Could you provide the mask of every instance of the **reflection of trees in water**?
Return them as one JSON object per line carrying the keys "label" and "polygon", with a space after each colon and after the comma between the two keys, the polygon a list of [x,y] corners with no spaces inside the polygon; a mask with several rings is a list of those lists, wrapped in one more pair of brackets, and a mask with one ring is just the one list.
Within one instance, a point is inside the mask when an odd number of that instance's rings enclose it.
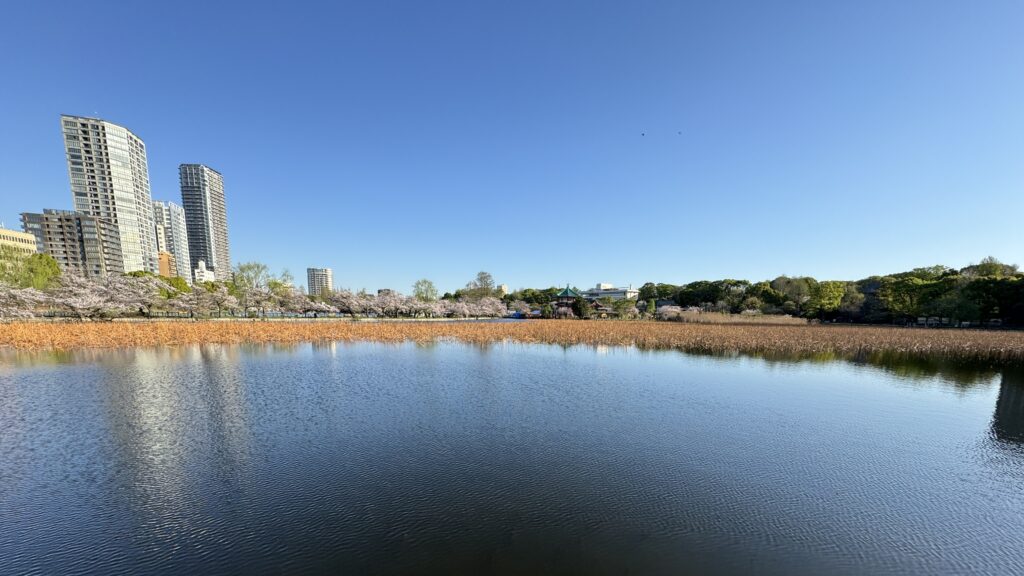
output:
{"label": "reflection of trees in water", "polygon": [[994,437],[1003,442],[1017,444],[1024,444],[1024,368],[1009,368],[1004,371],[991,426]]}
{"label": "reflection of trees in water", "polygon": [[968,387],[989,382],[1001,372],[998,368],[991,365],[964,361],[951,361],[941,357],[932,357],[896,352],[868,352],[853,355],[843,354],[832,351],[796,354],[767,351],[756,353],[733,352],[688,352],[695,355],[725,359],[753,358],[762,360],[769,364],[789,365],[806,363],[815,364],[826,364],[836,362],[844,362],[860,366],[867,366],[880,369],[897,377],[910,380],[924,380],[938,378],[961,387]]}

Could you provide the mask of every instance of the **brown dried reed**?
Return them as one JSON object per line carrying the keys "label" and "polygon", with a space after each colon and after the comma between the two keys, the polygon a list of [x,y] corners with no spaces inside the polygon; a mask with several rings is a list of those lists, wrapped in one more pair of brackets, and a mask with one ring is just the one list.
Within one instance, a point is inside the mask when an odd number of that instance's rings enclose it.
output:
{"label": "brown dried reed", "polygon": [[52,350],[216,343],[255,343],[321,341],[431,342],[441,340],[454,340],[475,344],[507,341],[546,344],[635,346],[646,349],[673,349],[706,354],[742,353],[769,356],[833,355],[851,357],[881,353],[1000,364],[1024,362],[1024,332],[823,325],[778,325],[696,324],[644,321],[600,321],[452,322],[360,322],[329,320],[299,321],[197,321],[43,323],[33,322],[0,324],[0,345],[25,350]]}

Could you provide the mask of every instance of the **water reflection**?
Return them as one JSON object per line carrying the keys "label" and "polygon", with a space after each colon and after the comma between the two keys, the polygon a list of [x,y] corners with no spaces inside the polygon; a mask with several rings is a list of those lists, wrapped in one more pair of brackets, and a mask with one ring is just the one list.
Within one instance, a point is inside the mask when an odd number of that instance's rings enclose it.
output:
{"label": "water reflection", "polygon": [[98,364],[106,373],[99,391],[105,398],[105,427],[113,443],[114,481],[118,491],[132,495],[125,501],[131,504],[132,536],[145,546],[158,546],[160,542],[197,540],[217,519],[215,514],[202,513],[199,503],[238,493],[249,452],[249,429],[239,348],[214,345],[116,351],[101,357]]}
{"label": "water reflection", "polygon": [[1024,368],[997,368],[891,355],[785,357],[701,356],[613,347],[318,342],[314,344],[207,346],[38,354],[0,352],[0,573],[54,573],[73,565],[84,572],[239,572],[636,573],[727,572],[916,573],[1019,572],[1024,503]]}
{"label": "water reflection", "polygon": [[1009,368],[1004,370],[991,427],[995,438],[1004,443],[1018,445],[1024,444],[1024,369],[1016,368]]}

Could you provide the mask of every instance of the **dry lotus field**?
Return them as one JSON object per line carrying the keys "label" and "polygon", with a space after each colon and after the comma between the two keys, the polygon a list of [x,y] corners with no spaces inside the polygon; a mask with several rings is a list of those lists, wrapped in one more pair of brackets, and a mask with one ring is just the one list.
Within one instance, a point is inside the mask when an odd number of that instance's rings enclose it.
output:
{"label": "dry lotus field", "polygon": [[759,355],[835,355],[852,357],[881,353],[994,363],[1024,363],[1024,332],[926,329],[823,325],[718,325],[639,321],[591,321],[461,322],[360,322],[327,320],[299,321],[197,321],[43,323],[35,322],[0,324],[0,346],[26,350],[53,350],[212,343],[284,343],[327,340],[388,342],[454,340],[477,344],[505,341],[567,345],[631,345],[647,349],[672,349],[709,354],[744,353]]}

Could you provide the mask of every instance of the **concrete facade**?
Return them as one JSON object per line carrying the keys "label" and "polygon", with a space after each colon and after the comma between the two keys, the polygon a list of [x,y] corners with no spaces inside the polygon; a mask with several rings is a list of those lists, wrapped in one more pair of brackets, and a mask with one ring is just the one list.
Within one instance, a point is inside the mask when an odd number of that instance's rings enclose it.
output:
{"label": "concrete facade", "polygon": [[27,256],[39,252],[39,245],[35,236],[30,233],[0,228],[0,246],[5,246],[12,250],[19,255]]}
{"label": "concrete facade", "polygon": [[37,244],[43,247],[42,253],[48,254],[55,259],[62,272],[96,278],[101,278],[111,274],[125,272],[117,226],[105,219],[78,212],[47,209],[40,213],[25,213],[21,215],[24,230],[34,236]]}
{"label": "concrete facade", "polygon": [[156,273],[158,268],[156,232],[154,227],[145,143],[129,130],[119,125],[96,118],[61,115],[61,122],[69,176],[75,211],[102,219],[117,227],[123,270],[127,272],[142,270]]}
{"label": "concrete facade", "polygon": [[177,276],[181,277],[190,285],[193,280],[191,270],[191,260],[188,245],[188,238],[185,212],[183,207],[171,202],[165,202],[153,201],[154,219],[157,232],[158,250],[170,253],[177,264]]}
{"label": "concrete facade", "polygon": [[307,290],[309,295],[316,296],[327,294],[333,291],[333,274],[331,268],[307,268]]}
{"label": "concrete facade", "polygon": [[200,261],[204,262],[206,268],[213,272],[217,280],[228,281],[232,277],[223,178],[219,172],[202,164],[181,164],[178,169],[187,230],[189,255],[193,269],[198,268]]}

